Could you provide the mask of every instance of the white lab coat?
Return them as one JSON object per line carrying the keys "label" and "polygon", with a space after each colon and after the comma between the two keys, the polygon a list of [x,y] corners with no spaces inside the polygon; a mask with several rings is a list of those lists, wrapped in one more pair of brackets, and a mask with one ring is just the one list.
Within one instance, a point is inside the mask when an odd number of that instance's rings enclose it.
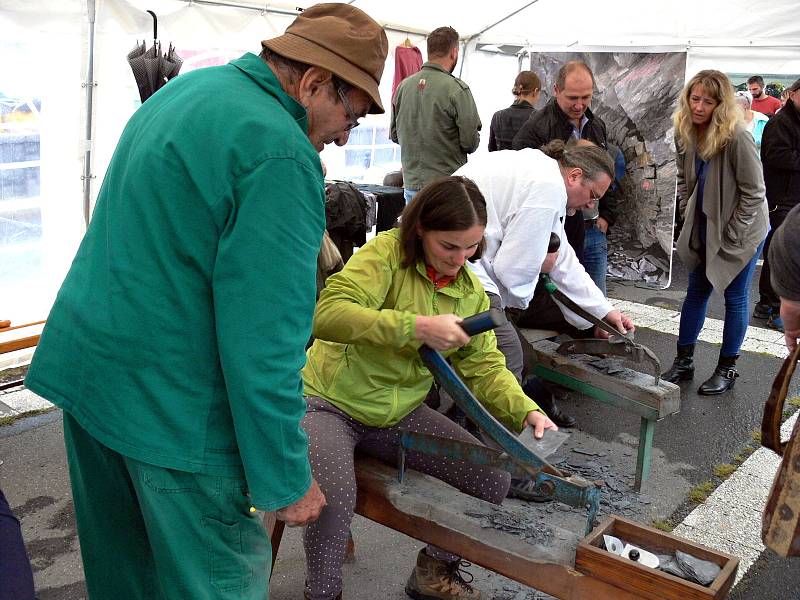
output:
{"label": "white lab coat", "polygon": [[[563,222],[566,212],[567,194],[558,163],[538,150],[524,149],[518,151],[508,150],[489,153],[472,158],[453,174],[472,179],[486,198],[487,206],[486,248],[480,260],[469,264],[487,290],[500,296],[504,307],[527,308],[533,295],[547,250],[551,231],[557,233],[562,241],[557,261],[550,277],[559,289],[594,316],[601,318],[614,309],[583,268],[566,239]],[[559,304],[567,321],[581,329],[589,328],[591,324]]]}

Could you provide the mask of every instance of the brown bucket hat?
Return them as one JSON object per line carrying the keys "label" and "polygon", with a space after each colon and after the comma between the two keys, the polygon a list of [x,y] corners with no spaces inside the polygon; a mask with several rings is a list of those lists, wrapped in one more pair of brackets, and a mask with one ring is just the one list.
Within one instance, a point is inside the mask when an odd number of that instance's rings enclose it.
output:
{"label": "brown bucket hat", "polygon": [[341,3],[325,3],[312,6],[300,13],[284,34],[278,37],[262,41],[262,45],[287,58],[326,69],[350,84],[365,91],[374,101],[368,113],[380,114],[385,112],[379,95],[379,86],[388,50],[388,40],[383,28],[363,11],[350,5]]}

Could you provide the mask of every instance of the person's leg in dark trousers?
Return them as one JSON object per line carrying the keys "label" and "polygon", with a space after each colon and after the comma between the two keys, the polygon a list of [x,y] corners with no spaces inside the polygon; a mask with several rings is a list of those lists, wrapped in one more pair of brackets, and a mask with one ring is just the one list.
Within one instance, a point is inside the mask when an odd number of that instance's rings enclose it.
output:
{"label": "person's leg in dark trousers", "polygon": [[35,595],[32,570],[23,540],[19,521],[13,513],[1,489],[0,492],[0,600],[34,600]]}
{"label": "person's leg in dark trousers", "polygon": [[713,374],[700,387],[697,392],[702,395],[720,395],[733,387],[738,373],[735,367],[741,346],[746,334],[749,320],[749,291],[757,260],[761,253],[763,242],[752,258],[728,286],[724,291],[725,305],[725,314],[722,345],[720,352],[717,366]]}
{"label": "person's leg in dark trousers", "polygon": [[[302,424],[309,437],[309,456],[314,477],[325,495],[327,503],[318,520],[306,527],[304,538],[307,566],[305,597],[311,600],[333,600],[342,592],[342,567],[350,524],[354,513],[356,498],[354,448],[396,466],[400,428],[479,444],[477,439],[443,415],[423,404],[392,428],[378,428],[365,426],[322,398],[308,397],[308,410]],[[509,482],[509,474],[496,469],[410,452],[407,458],[407,467],[432,475],[473,496],[499,504],[505,496]],[[448,562],[456,561],[458,557],[430,545],[426,551],[433,558]]]}
{"label": "person's leg in dark trousers", "polygon": [[91,598],[113,598],[117,600],[223,600],[267,600],[271,558],[270,543],[261,520],[249,511],[250,503],[244,478],[213,476],[173,470],[141,462],[113,451],[96,440],[65,411],[64,432],[79,536],[88,592]]}
{"label": "person's leg in dark trousers", "polygon": [[779,299],[772,288],[770,277],[771,277],[768,256],[768,252],[770,243],[774,229],[771,229],[767,236],[764,246],[763,255],[763,260],[759,280],[759,300],[754,309],[753,317],[759,319],[767,319],[779,303]]}

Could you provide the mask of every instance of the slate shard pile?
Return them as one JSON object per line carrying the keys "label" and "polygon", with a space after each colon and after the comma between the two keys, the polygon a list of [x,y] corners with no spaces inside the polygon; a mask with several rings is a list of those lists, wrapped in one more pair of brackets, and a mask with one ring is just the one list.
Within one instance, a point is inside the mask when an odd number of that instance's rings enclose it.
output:
{"label": "slate shard pile", "polygon": [[[626,238],[630,237],[624,233],[616,233],[612,231],[609,235],[609,246],[621,249],[609,251],[607,275],[614,277],[636,281],[643,281],[656,287],[666,287],[669,282],[669,274],[670,270],[668,261],[659,247],[654,248],[652,253],[642,250],[640,242],[629,242]],[[634,248],[626,248],[626,244],[632,244]]]}
{"label": "slate shard pile", "polygon": [[[572,455],[553,462],[557,468],[576,474],[589,481],[602,481],[599,518],[612,514],[634,519],[643,515],[652,502],[648,497],[636,493],[633,489],[633,477],[619,474],[608,464],[598,460],[606,456],[604,452],[597,452],[575,446],[571,451]],[[553,503],[542,507],[543,511],[550,513],[567,511],[584,514],[583,510],[570,507],[560,503]]]}
{"label": "slate shard pile", "polygon": [[625,367],[623,366],[624,358],[595,357],[591,357],[585,361],[597,370],[609,375],[613,375],[621,373],[625,371]]}
{"label": "slate shard pile", "polygon": [[518,512],[513,514],[498,507],[491,507],[491,513],[466,512],[467,516],[481,519],[481,527],[495,529],[508,532],[518,536],[528,543],[548,547],[552,546],[555,540],[555,535],[553,529],[542,523],[540,518],[533,513],[529,519],[521,518]]}

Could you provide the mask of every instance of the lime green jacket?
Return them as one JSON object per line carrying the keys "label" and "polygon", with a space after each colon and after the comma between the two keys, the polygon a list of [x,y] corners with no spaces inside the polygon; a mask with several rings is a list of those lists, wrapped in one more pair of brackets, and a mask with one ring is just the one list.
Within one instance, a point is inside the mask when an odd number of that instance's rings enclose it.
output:
{"label": "lime green jacket", "polygon": [[[376,427],[388,427],[396,424],[420,405],[431,387],[432,376],[417,353],[421,343],[415,339],[415,319],[417,315],[455,314],[466,317],[488,309],[489,301],[481,284],[469,269],[463,268],[453,283],[437,291],[427,275],[422,261],[410,268],[401,268],[400,231],[396,229],[379,235],[354,254],[343,270],[329,278],[319,300],[314,317],[313,334],[317,338],[309,351],[303,374],[306,394],[322,397],[362,423]],[[467,346],[441,353],[449,358],[461,377],[476,396],[496,418],[515,431],[521,431],[526,414],[539,408],[523,391],[512,373],[506,369],[504,355],[498,350],[494,332],[473,336]]]}

